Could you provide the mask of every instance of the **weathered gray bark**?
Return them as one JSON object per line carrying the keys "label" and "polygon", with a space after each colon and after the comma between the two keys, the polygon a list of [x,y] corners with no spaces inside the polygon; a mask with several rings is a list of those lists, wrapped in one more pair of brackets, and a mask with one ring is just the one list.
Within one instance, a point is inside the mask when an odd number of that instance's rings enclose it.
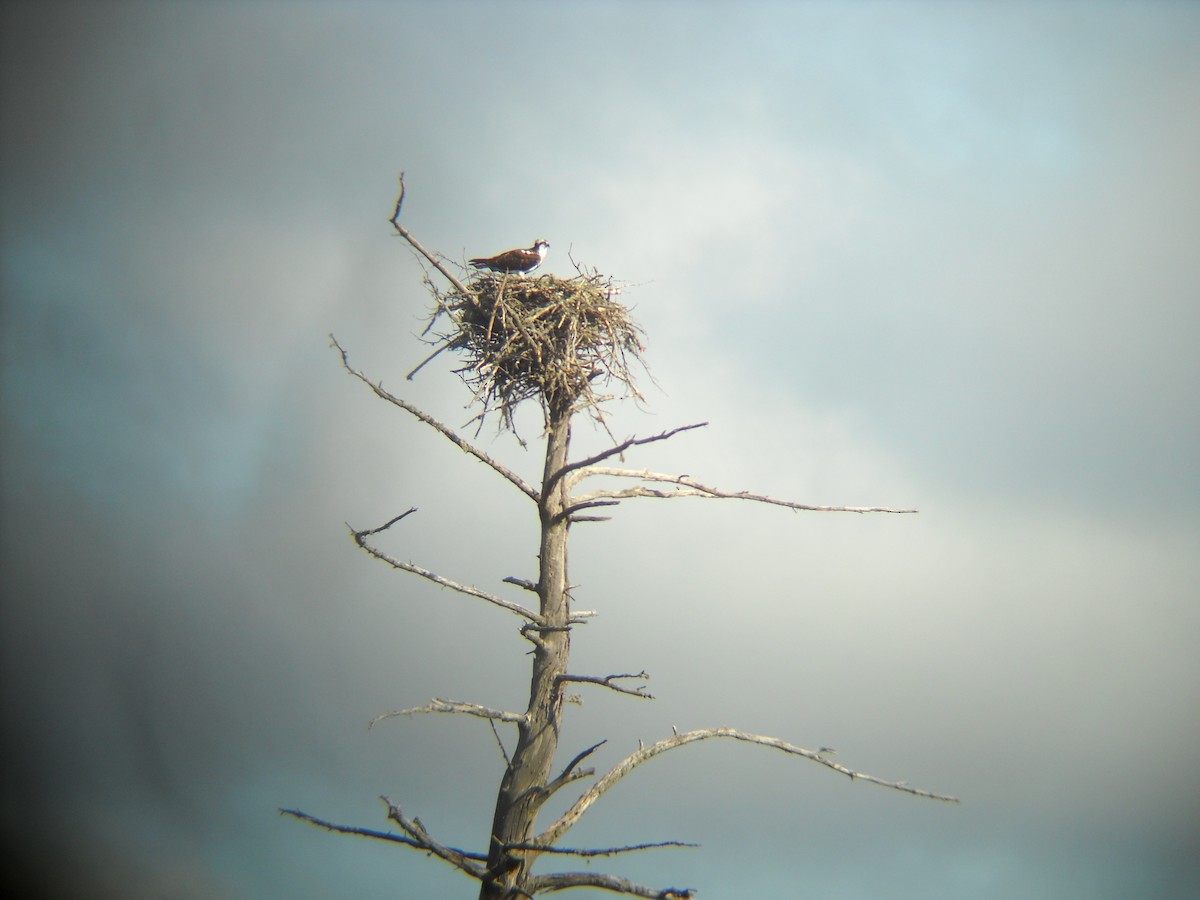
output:
{"label": "weathered gray bark", "polygon": [[534,645],[532,678],[526,721],[519,724],[518,740],[498,793],[489,844],[488,867],[490,877],[482,882],[479,900],[497,900],[525,895],[536,854],[526,851],[510,851],[509,846],[530,841],[534,837],[537,814],[548,796],[548,786],[560,735],[564,681],[568,664],[570,636],[567,561],[569,519],[565,513],[568,496],[566,478],[556,477],[567,463],[571,430],[569,404],[561,403],[549,410],[543,484],[539,502],[541,528],[538,589],[540,612],[546,624],[528,633]]}
{"label": "weathered gray bark", "polygon": [[[537,832],[538,813],[555,790],[596,773],[580,765],[603,741],[577,753],[557,777],[551,777],[560,737],[565,685],[573,680],[652,700],[643,687],[627,687],[623,680],[645,681],[647,674],[569,675],[568,668],[572,619],[568,565],[568,536],[571,522],[603,521],[606,517],[583,513],[634,498],[675,499],[683,497],[744,500],[797,510],[896,513],[916,512],[879,507],[815,506],[743,491],[727,491],[681,475],[603,466],[605,462],[636,446],[662,441],[705,424],[686,425],[648,437],[631,437],[586,459],[569,462],[572,412],[596,409],[605,398],[592,392],[593,379],[624,384],[637,397],[625,359],[640,360],[640,331],[614,299],[613,283],[581,269],[579,278],[526,281],[514,295],[507,283],[484,278],[466,286],[399,224],[404,181],[390,221],[400,235],[458,291],[445,297],[434,288],[438,316],[447,314],[457,327],[424,362],[447,349],[462,350],[470,362],[460,373],[488,414],[499,414],[509,428],[514,405],[537,396],[546,416],[545,461],[540,491],[443,424],[350,366],[344,349],[333,340],[346,370],[369,386],[376,395],[409,413],[503,477],[537,503],[540,520],[539,572],[536,584],[513,576],[503,580],[538,594],[539,611],[470,585],[463,584],[383,552],[369,540],[417,511],[413,508],[378,527],[351,531],[355,544],[393,567],[511,612],[522,619],[521,634],[533,645],[530,693],[526,712],[492,709],[472,703],[435,698],[431,703],[383,714],[372,721],[415,713],[463,714],[515,725],[519,732],[496,798],[487,853],[449,846],[434,838],[417,817],[404,814],[399,804],[381,796],[399,833],[339,825],[294,809],[280,811],[322,828],[414,848],[443,860],[481,883],[479,900],[528,900],[539,895],[582,886],[654,900],[685,900],[695,895],[690,888],[655,889],[617,876],[587,871],[533,875],[538,856],[554,853],[584,859],[689,843],[663,841],[604,848],[565,848],[559,842],[597,800],[637,766],[672,749],[719,737],[767,747],[806,759],[844,775],[919,796],[955,802],[954,798],[868,775],[831,760],[829,749],[810,750],[770,737],[725,727],[693,730],[638,747],[582,793],[558,819]],[[571,496],[576,487],[592,476],[633,481],[632,487],[611,486]],[[574,621],[583,621],[590,613],[575,612]]]}

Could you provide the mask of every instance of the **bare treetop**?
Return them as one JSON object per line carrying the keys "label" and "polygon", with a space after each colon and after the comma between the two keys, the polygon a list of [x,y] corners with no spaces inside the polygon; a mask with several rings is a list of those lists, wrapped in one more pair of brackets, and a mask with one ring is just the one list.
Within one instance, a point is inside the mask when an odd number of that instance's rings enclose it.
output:
{"label": "bare treetop", "polygon": [[437,303],[424,332],[427,336],[445,315],[452,325],[429,341],[435,348],[408,376],[410,380],[426,363],[447,349],[461,352],[466,363],[455,370],[483,406],[479,419],[499,412],[502,426],[511,430],[513,410],[523,401],[538,398],[549,422],[551,414],[569,415],[583,411],[602,421],[599,405],[614,395],[596,392],[614,385],[625,395],[642,398],[634,383],[630,364],[642,364],[642,331],[618,298],[622,287],[611,278],[576,263],[577,275],[566,279],[546,274],[533,279],[517,274],[483,272],[464,282],[448,268],[446,259],[427,250],[399,220],[405,194],[404,175],[390,222],[399,236],[446,278],[452,287],[445,292],[426,277],[426,283]]}
{"label": "bare treetop", "polygon": [[[488,723],[505,764],[484,853],[452,847],[434,838],[418,818],[407,816],[396,802],[382,798],[400,834],[338,825],[294,809],[282,812],[330,830],[408,846],[440,858],[479,883],[479,900],[521,900],[578,887],[661,900],[681,900],[695,896],[691,887],[652,888],[618,876],[588,870],[539,874],[539,858],[615,856],[640,850],[694,846],[679,840],[637,841],[607,848],[565,847],[559,842],[604,793],[644,763],[675,748],[712,739],[728,739],[778,750],[851,778],[925,798],[957,803],[957,798],[864,773],[832,760],[829,748],[807,749],[780,739],[728,727],[700,728],[638,746],[599,777],[585,764],[605,741],[578,751],[563,768],[556,764],[565,706],[577,699],[565,691],[574,685],[602,688],[650,702],[647,671],[598,674],[569,669],[571,633],[597,613],[575,609],[568,569],[568,537],[574,525],[607,520],[592,511],[644,499],[728,499],[812,512],[913,513],[913,509],[813,505],[744,490],[729,490],[683,475],[607,465],[629,451],[704,427],[700,422],[618,442],[587,457],[571,459],[571,420],[582,412],[604,425],[601,404],[618,395],[639,398],[630,367],[642,366],[642,332],[618,298],[620,289],[611,278],[577,267],[577,275],[566,279],[547,274],[535,278],[510,270],[459,277],[452,262],[425,249],[399,221],[404,181],[390,222],[400,236],[447,280],[449,288],[436,286],[427,271],[425,283],[437,305],[422,336],[434,349],[409,377],[446,349],[458,353],[462,362],[454,371],[472,392],[480,425],[489,414],[498,415],[500,427],[513,431],[513,411],[525,400],[536,400],[544,415],[544,464],[540,484],[531,483],[455,431],[350,365],[346,350],[334,340],[344,368],[389,403],[400,408],[503,477],[536,505],[539,525],[536,580],[511,574],[500,581],[525,592],[517,602],[381,551],[370,540],[416,513],[414,507],[373,528],[350,529],[354,542],[373,557],[399,570],[518,616],[520,636],[531,645],[530,697],[524,710],[499,709],[469,701],[440,698],[376,716],[370,724],[400,716],[437,713],[472,717]],[[551,824],[537,824],[547,799],[588,779],[595,779]],[[505,742],[500,729],[515,729],[515,743]]]}

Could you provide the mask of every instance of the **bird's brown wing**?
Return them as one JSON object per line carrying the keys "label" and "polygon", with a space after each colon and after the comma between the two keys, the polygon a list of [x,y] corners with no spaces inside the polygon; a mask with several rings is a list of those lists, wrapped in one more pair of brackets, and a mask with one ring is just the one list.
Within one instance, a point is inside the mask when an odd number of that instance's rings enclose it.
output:
{"label": "bird's brown wing", "polygon": [[499,271],[522,271],[530,268],[540,262],[540,256],[527,250],[510,250],[495,256],[486,258],[477,258],[469,260],[471,265],[477,268],[487,268]]}

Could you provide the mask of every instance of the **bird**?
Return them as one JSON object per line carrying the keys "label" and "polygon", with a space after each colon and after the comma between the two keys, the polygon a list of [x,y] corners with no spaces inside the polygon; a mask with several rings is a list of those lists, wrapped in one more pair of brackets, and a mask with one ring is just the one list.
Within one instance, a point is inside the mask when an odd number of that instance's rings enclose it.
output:
{"label": "bird", "polygon": [[491,257],[470,259],[468,263],[477,269],[486,269],[493,272],[527,274],[537,268],[543,261],[550,245],[548,241],[539,239],[528,249],[517,249],[509,250]]}

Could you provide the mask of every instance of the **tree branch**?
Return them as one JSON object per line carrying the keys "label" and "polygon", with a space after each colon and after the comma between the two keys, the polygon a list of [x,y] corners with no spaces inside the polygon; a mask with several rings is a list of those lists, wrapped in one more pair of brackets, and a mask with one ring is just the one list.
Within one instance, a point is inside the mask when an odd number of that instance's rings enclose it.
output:
{"label": "tree branch", "polygon": [[619,499],[587,499],[581,502],[575,503],[565,508],[559,515],[555,517],[555,521],[566,519],[573,521],[593,521],[599,519],[606,519],[610,517],[578,516],[577,514],[583,510],[591,508],[613,506],[619,505]]}
{"label": "tree branch", "polygon": [[527,720],[526,714],[491,709],[477,704],[438,698],[434,698],[428,705],[393,711],[381,714],[372,719],[368,725],[368,730],[380,721],[399,716],[405,716],[420,713],[443,713],[468,715],[492,720],[517,724],[524,724]]}
{"label": "tree branch", "polygon": [[383,526],[372,530],[359,531],[348,525],[355,543],[369,554],[397,569],[419,575],[443,587],[449,588],[463,594],[481,599],[514,613],[536,624],[544,624],[544,619],[538,614],[520,605],[473,587],[460,584],[414,564],[403,562],[377,549],[366,541],[366,535],[380,532],[406,516],[407,512]]}
{"label": "tree branch", "polygon": [[816,762],[855,780],[865,781],[918,796],[950,802],[959,802],[957,798],[910,787],[905,782],[890,782],[875,776],[853,770],[829,759],[820,752],[804,749],[775,738],[753,734],[728,727],[694,730],[679,734],[638,750],[621,761],[586,792],[560,818],[536,838],[539,843],[552,844],[558,841],[565,832],[571,828],[595,801],[638,765],[672,749],[692,743],[713,738],[728,738],[769,747]]}
{"label": "tree branch", "polygon": [[453,285],[456,290],[465,295],[468,291],[458,278],[446,269],[444,265],[412,236],[405,227],[399,224],[399,219],[405,192],[404,176],[402,172],[399,178],[399,192],[392,215],[389,221],[398,234],[403,238],[446,278]]}
{"label": "tree branch", "polygon": [[[476,878],[482,879],[484,871],[482,867],[474,865],[469,861],[486,861],[485,855],[443,846],[434,841],[417,821],[410,821],[401,815],[398,807],[394,807],[386,798],[380,798],[389,808],[389,818],[401,825],[409,836],[362,828],[340,825],[320,819],[298,810],[280,809],[280,813],[333,832],[358,836],[404,845],[434,853]],[[390,814],[394,808],[396,816]]]}
{"label": "tree branch", "polygon": [[532,581],[514,576],[506,576],[502,581],[522,588],[523,589],[536,594],[538,591],[538,585]]}
{"label": "tree branch", "polygon": [[489,725],[492,731],[498,747],[504,760],[506,768],[511,766],[511,758],[502,740],[494,720],[489,720]]}
{"label": "tree branch", "polygon": [[469,875],[481,881],[486,877],[486,870],[482,866],[475,864],[472,860],[486,860],[486,857],[443,845],[432,838],[419,820],[405,817],[397,804],[393,804],[387,797],[380,797],[388,808],[388,818],[397,823],[411,838],[414,846],[432,853]]}
{"label": "tree branch", "polygon": [[540,634],[540,629],[545,626],[540,626],[533,623],[527,623],[520,628],[520,635],[534,645],[534,647],[543,652],[547,652],[547,646]]}
{"label": "tree branch", "polygon": [[549,854],[572,855],[583,857],[589,857],[608,856],[651,849],[674,848],[698,848],[700,844],[678,841],[661,841],[616,847],[602,848],[576,848],[546,847],[530,842],[504,845],[507,850],[517,850],[534,851],[540,854]]}
{"label": "tree branch", "polygon": [[[548,493],[558,481],[572,472],[588,467],[611,457],[622,453],[631,447],[669,439],[678,433],[708,426],[708,422],[703,422],[679,427],[645,438],[630,438],[593,456],[565,465],[548,478],[542,489]],[[570,481],[568,485],[568,491],[574,482]]]}
{"label": "tree branch", "polygon": [[[417,373],[426,365],[443,352],[455,346],[452,340],[437,346],[435,350],[424,358],[418,365],[408,372],[405,377],[407,381],[412,381]],[[428,327],[432,327],[432,323]]]}
{"label": "tree branch", "polygon": [[383,841],[402,844],[413,847],[420,847],[418,843],[411,838],[388,832],[383,832],[371,829],[340,825],[320,819],[298,810],[282,809],[278,810],[280,814],[292,817],[332,832],[370,838]]}
{"label": "tree branch", "polygon": [[364,538],[368,536],[383,532],[388,529],[393,525],[410,515],[418,511],[417,507],[413,507],[394,517],[382,525],[375,528],[361,531],[355,531],[351,529],[356,538],[360,536]]}
{"label": "tree branch", "polygon": [[743,491],[733,492],[705,485],[685,475],[677,476],[647,471],[638,471],[615,468],[595,467],[580,473],[575,482],[594,475],[633,478],[645,481],[682,485],[682,489],[662,490],[641,485],[621,490],[600,490],[573,498],[574,507],[582,508],[586,505],[597,505],[605,500],[612,501],[641,497],[661,499],[673,499],[683,497],[696,497],[714,499],[740,499],[804,511],[871,513],[916,514],[919,510],[876,507],[824,506],[806,504],[778,499],[770,496]]}
{"label": "tree branch", "polygon": [[621,877],[591,872],[576,872],[572,873],[556,873],[531,877],[530,894],[547,893],[581,887],[591,887],[615,893],[626,894],[651,900],[686,900],[695,896],[694,890],[684,888],[669,888],[658,890],[641,885]]}
{"label": "tree branch", "polygon": [[653,696],[647,693],[644,685],[634,688],[627,688],[613,682],[618,679],[649,679],[649,674],[644,671],[636,674],[614,674],[606,676],[590,676],[565,674],[558,679],[560,683],[571,682],[595,684],[622,693],[653,700]]}
{"label": "tree branch", "polygon": [[608,741],[602,740],[583,750],[572,759],[557,777],[548,783],[545,792],[547,798],[566,784],[584,777],[589,777],[594,774],[594,770],[580,770],[576,767],[587,757]]}
{"label": "tree branch", "polygon": [[363,373],[350,365],[348,359],[348,353],[331,333],[330,338],[332,346],[341,354],[342,364],[346,371],[367,385],[379,397],[404,410],[440,433],[463,451],[487,465],[537,503],[539,499],[539,492],[515,473],[483,451],[463,439],[452,429],[438,421],[417,407],[393,395],[384,389],[381,383],[374,382]]}

